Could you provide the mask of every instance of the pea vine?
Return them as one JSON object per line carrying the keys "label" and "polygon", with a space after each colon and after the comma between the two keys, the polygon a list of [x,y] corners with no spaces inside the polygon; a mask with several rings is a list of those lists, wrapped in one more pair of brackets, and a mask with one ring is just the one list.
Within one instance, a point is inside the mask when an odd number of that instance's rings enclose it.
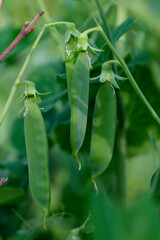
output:
{"label": "pea vine", "polygon": [[[86,30],[81,33],[76,27],[74,23],[62,21],[45,24],[42,28],[22,66],[13,86],[7,101],[0,116],[0,125],[2,124],[13,100],[17,87],[21,84],[25,83],[25,90],[22,96],[19,100],[25,99],[25,111],[24,115],[25,119],[25,128],[26,144],[29,167],[29,178],[31,190],[33,197],[47,215],[49,211],[50,198],[49,181],[47,166],[47,140],[43,120],[37,104],[40,100],[39,94],[36,90],[34,84],[28,81],[21,82],[22,77],[34,52],[46,29],[54,30],[57,25],[61,25],[65,26],[64,43],[65,46],[63,54],[65,59],[68,97],[71,110],[70,131],[70,139],[73,157],[76,159],[79,165],[79,171],[81,168],[81,163],[78,156],[79,151],[81,148],[85,138],[87,123],[90,75],[89,75],[92,64],[91,60],[96,53],[103,50],[92,47],[88,40],[88,34],[95,32],[100,33],[102,37],[112,52],[112,59],[103,63],[101,67],[101,73],[92,80],[98,79],[101,84],[96,97],[92,130],[90,156],[91,154],[92,176],[92,182],[96,185],[96,180],[107,168],[112,158],[116,134],[117,108],[117,100],[115,96],[118,93],[119,85],[117,80],[125,80],[126,78],[122,77],[117,74],[116,63],[121,67],[136,93],[148,110],[154,119],[160,124],[160,118],[149,103],[140,89],[136,82],[123,58],[119,55],[114,46],[109,27],[104,17],[103,10],[98,0],[95,0],[105,27],[105,29],[95,20],[97,26]],[[37,145],[37,139],[29,130],[30,124],[36,130],[38,121],[40,121],[41,131],[39,131],[40,139],[44,140],[45,144],[42,159],[41,164],[37,170],[34,161],[35,155],[39,155],[38,151],[33,154],[31,151],[31,144]],[[26,30],[28,35],[34,29],[33,25],[43,13],[42,11],[30,24],[25,26],[9,49],[3,54],[2,58],[6,57],[7,55],[26,34]],[[39,178],[37,172],[39,168],[47,170],[43,173],[44,181],[41,187],[38,183]],[[56,99],[57,102],[66,92],[59,95]],[[37,193],[44,191],[44,199]],[[123,175],[124,168],[120,169],[119,174]],[[120,190],[124,192],[124,181]],[[103,151],[101,155],[99,149],[102,148]],[[33,176],[38,177],[36,182]],[[54,38],[56,29],[53,35]],[[33,168],[35,171],[33,175]],[[104,112],[106,114],[100,114]],[[108,125],[106,126],[106,121]],[[122,179],[124,180],[124,175]]]}

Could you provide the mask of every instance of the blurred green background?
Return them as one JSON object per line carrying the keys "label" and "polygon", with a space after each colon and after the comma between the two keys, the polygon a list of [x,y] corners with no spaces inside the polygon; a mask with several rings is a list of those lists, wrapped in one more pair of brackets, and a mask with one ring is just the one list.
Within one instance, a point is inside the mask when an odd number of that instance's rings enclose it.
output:
{"label": "blurred green background", "polygon": [[[0,201],[0,232],[3,239],[94,239],[98,240],[107,239],[127,239],[141,240],[159,239],[159,228],[160,220],[157,212],[158,204],[150,200],[149,196],[151,179],[157,168],[156,159],[160,154],[160,128],[138,98],[128,80],[120,84],[126,110],[126,142],[127,146],[126,171],[127,208],[119,204],[119,200],[111,189],[115,182],[112,163],[107,170],[98,181],[100,192],[97,198],[90,179],[89,152],[89,129],[80,156],[82,164],[82,169],[79,173],[76,161],[72,157],[69,139],[69,122],[70,112],[67,97],[63,98],[54,105],[51,110],[43,114],[45,121],[49,141],[50,171],[52,196],[51,209],[51,215],[46,222],[47,230],[43,228],[43,215],[37,206],[33,202],[29,192],[28,185],[27,165],[24,138],[23,118],[21,112],[23,104],[16,105],[15,102],[22,92],[23,88],[19,88],[8,113],[0,129],[0,177],[9,177],[5,187],[13,187],[8,200]],[[116,43],[117,52],[125,59],[142,91],[157,113],[160,115],[159,101],[160,87],[160,56],[159,52],[160,32],[160,2],[156,0],[128,0],[117,0],[113,1],[101,0],[101,3],[112,32],[127,19],[134,17],[134,21],[123,36]],[[0,12],[0,55],[19,33],[25,21],[30,21],[42,10],[46,10],[45,15],[37,22],[35,31],[23,40],[8,56],[0,65],[0,113],[8,97],[12,86],[29,51],[43,25],[48,22],[57,21],[67,21],[74,22],[78,30],[82,31],[95,26],[94,17],[103,25],[94,0],[22,0],[5,0]],[[64,62],[61,53],[64,37],[64,28],[57,28],[59,33],[58,40],[53,37],[47,28],[21,80],[35,81],[38,92],[45,92],[52,91],[51,95],[41,98],[45,105],[46,98],[51,98],[65,89],[66,85],[65,81],[61,83],[57,81],[57,75],[65,72]],[[90,42],[98,48],[102,48],[104,43],[100,36],[94,33],[90,37]],[[153,149],[152,142],[149,137],[149,131],[153,134],[157,148],[157,152]],[[98,59],[98,64],[106,60],[106,52],[102,52]],[[94,98],[96,90],[91,86],[91,103]],[[0,192],[0,200],[6,194]]]}

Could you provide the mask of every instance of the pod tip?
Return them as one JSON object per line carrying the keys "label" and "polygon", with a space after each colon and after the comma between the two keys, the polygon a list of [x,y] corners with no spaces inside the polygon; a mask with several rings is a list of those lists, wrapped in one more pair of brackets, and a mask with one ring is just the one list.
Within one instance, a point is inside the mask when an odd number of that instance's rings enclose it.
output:
{"label": "pod tip", "polygon": [[79,163],[79,167],[78,169],[80,172],[81,168],[81,163]]}
{"label": "pod tip", "polygon": [[93,182],[96,193],[97,196],[98,193],[98,189],[95,179]]}
{"label": "pod tip", "polygon": [[79,167],[78,169],[80,172],[81,168],[81,163],[78,158],[77,156],[76,158],[77,163],[78,161]]}
{"label": "pod tip", "polygon": [[45,230],[47,230],[46,223],[46,215],[44,215],[43,222],[43,226]]}

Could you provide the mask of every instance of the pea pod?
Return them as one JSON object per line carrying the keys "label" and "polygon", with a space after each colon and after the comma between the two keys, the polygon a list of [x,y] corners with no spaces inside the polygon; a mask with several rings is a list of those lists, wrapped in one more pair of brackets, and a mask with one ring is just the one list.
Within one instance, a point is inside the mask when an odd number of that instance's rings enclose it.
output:
{"label": "pea pod", "polygon": [[90,151],[91,159],[92,179],[94,183],[96,179],[96,178],[105,171],[109,164],[111,160],[113,152],[115,136],[116,128],[116,116],[117,112],[116,97],[114,93],[113,95],[113,89],[108,81],[107,81],[101,85],[96,97],[94,112],[92,129],[91,142],[91,147]]}
{"label": "pea pod", "polygon": [[48,146],[46,132],[44,123],[42,115],[36,101],[34,97],[30,97],[25,100],[26,111],[24,119],[25,138],[27,155],[29,175],[29,182],[31,193],[35,202],[39,205],[46,215],[47,215],[49,211],[50,199],[49,173],[48,170]]}
{"label": "pea pod", "polygon": [[77,54],[75,50],[74,50],[76,46],[76,42],[73,36],[72,35],[69,41],[66,45],[66,56],[65,65],[67,81],[67,85],[68,93],[69,102],[71,105],[71,86],[73,71],[76,59]]}
{"label": "pea pod", "polygon": [[70,136],[72,151],[74,158],[78,161],[79,165],[79,170],[81,167],[81,165],[78,159],[78,153],[83,143],[85,135],[86,129],[87,119],[88,109],[89,87],[89,70],[90,68],[87,53],[86,51],[82,51],[84,52],[79,52],[76,61],[75,66],[73,72],[71,88],[71,119]]}

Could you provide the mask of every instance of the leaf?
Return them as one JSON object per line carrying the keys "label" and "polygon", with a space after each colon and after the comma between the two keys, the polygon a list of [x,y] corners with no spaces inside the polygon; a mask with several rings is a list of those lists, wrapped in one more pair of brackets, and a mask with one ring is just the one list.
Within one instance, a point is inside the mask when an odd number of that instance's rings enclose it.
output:
{"label": "leaf", "polygon": [[153,155],[157,168],[159,168],[160,166],[160,162],[157,150],[157,147],[156,146],[154,137],[151,131],[149,133],[149,137],[152,150]]}
{"label": "leaf", "polygon": [[66,74],[64,73],[60,74],[58,74],[56,78],[57,82],[59,83],[63,83],[63,85],[66,81]]}
{"label": "leaf", "polygon": [[110,81],[113,86],[118,89],[120,88],[117,82],[116,81],[114,74],[112,70],[108,71],[107,72],[107,80]]}
{"label": "leaf", "polygon": [[21,235],[17,234],[13,236],[12,236],[6,239],[9,240],[29,240],[30,239],[28,235]]}
{"label": "leaf", "polygon": [[113,31],[113,41],[115,42],[130,29],[134,23],[135,23],[136,19],[135,17],[130,17],[127,19],[121,24]]}
{"label": "leaf", "polygon": [[1,162],[0,164],[0,168],[4,169],[8,169],[11,173],[16,175],[16,177],[20,177],[24,176],[24,175],[27,171],[27,163],[26,165],[20,161],[10,162],[8,162],[4,161],[6,162]]}
{"label": "leaf", "polygon": [[67,95],[67,89],[66,89],[61,92],[55,95],[50,97],[43,101],[42,102],[40,105],[40,108],[42,108],[42,112],[47,112],[51,110],[56,102],[62,98]]}
{"label": "leaf", "polygon": [[5,206],[16,205],[22,202],[23,199],[24,201],[25,196],[25,192],[21,189],[20,188],[8,187],[1,187],[0,190],[0,207],[3,206]]}
{"label": "leaf", "polygon": [[136,56],[129,62],[128,66],[129,68],[137,65],[146,63],[149,59],[150,57],[148,52],[145,51],[141,53]]}
{"label": "leaf", "polygon": [[[123,230],[120,229],[120,220],[115,208],[110,204],[109,200],[106,196],[102,196],[102,195],[100,192],[96,197],[92,198],[92,204],[91,213],[93,217],[93,222],[95,226],[95,239],[100,240],[118,240],[122,239],[126,240]],[[120,236],[121,236],[121,238],[117,237]]]}
{"label": "leaf", "polygon": [[114,73],[114,77],[119,80],[127,80],[129,78],[123,77],[122,77]]}
{"label": "leaf", "polygon": [[160,169],[159,167],[153,175],[151,180],[150,195],[157,198],[157,197],[160,198]]}

